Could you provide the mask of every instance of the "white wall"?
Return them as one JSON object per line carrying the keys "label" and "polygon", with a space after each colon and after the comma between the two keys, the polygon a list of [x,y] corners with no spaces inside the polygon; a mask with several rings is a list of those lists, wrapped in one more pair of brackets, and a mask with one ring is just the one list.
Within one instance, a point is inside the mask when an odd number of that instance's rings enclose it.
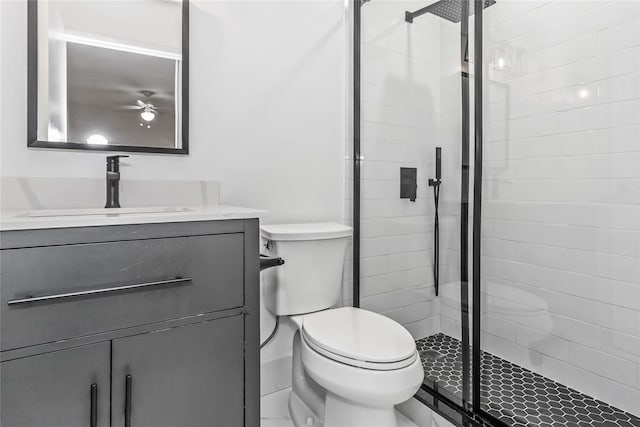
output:
{"label": "white wall", "polygon": [[[123,179],[217,180],[221,183],[221,202],[270,210],[270,222],[326,220],[340,221],[343,216],[343,187],[345,116],[345,22],[343,1],[194,1],[191,6],[190,129],[190,155],[172,156],[133,154],[123,172]],[[104,175],[104,153],[33,149],[26,148],[26,1],[1,1],[1,72],[0,176],[100,177]]]}

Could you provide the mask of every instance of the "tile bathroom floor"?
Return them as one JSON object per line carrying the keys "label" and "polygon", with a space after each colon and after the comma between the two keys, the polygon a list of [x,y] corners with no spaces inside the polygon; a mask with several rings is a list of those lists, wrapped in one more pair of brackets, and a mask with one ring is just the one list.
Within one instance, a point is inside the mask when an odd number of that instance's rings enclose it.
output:
{"label": "tile bathroom floor", "polygon": [[[482,406],[490,414],[512,426],[525,427],[539,426],[543,427],[558,426],[640,427],[640,418],[609,405],[536,373],[488,353],[482,351]],[[460,402],[462,385],[461,341],[440,333],[415,341],[421,356],[427,383],[437,384],[441,392],[447,394],[450,399]]]}
{"label": "tile bathroom floor", "polygon": [[[289,415],[288,406],[288,400],[291,389],[287,388],[273,393],[268,394],[261,397],[261,427],[294,427]],[[418,427],[404,416],[398,413],[398,427]]]}

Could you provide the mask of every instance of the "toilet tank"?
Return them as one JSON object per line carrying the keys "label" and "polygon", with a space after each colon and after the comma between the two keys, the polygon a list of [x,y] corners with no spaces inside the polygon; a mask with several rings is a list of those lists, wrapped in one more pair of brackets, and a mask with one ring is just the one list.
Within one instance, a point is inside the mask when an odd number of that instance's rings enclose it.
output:
{"label": "toilet tank", "polygon": [[285,260],[285,264],[262,272],[262,289],[265,306],[273,313],[279,315],[293,315],[313,312],[329,308],[339,303],[342,296],[342,278],[345,253],[348,239],[352,233],[351,227],[335,223],[314,223],[312,224],[295,224],[263,225],[260,230],[264,251],[267,255],[280,257]]}

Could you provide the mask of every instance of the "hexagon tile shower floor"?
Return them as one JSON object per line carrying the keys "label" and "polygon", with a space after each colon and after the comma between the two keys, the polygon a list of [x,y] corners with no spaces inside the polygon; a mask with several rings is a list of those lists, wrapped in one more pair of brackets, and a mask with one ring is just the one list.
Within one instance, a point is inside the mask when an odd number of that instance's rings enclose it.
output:
{"label": "hexagon tile shower floor", "polygon": [[[482,392],[482,406],[490,414],[512,426],[525,427],[541,426],[546,427],[561,426],[640,427],[640,418],[591,397],[522,367],[488,353],[482,351]],[[441,392],[447,394],[450,399],[460,403],[462,391],[462,378],[461,341],[440,333],[421,339],[416,342],[425,372],[425,380],[436,384]]]}

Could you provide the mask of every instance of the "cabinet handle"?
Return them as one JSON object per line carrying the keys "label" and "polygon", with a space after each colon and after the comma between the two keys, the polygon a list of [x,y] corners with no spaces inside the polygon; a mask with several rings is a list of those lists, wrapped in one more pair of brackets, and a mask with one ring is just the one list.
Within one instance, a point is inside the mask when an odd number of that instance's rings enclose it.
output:
{"label": "cabinet handle", "polygon": [[122,292],[140,289],[172,285],[183,285],[192,283],[192,278],[188,277],[183,278],[176,278],[159,281],[149,282],[105,288],[71,292],[65,293],[45,295],[35,297],[31,296],[20,299],[13,299],[8,301],[8,306],[16,305],[20,305],[38,303],[64,299],[69,299],[112,293]]}
{"label": "cabinet handle", "polygon": [[92,383],[90,389],[91,402],[90,411],[90,427],[97,427],[97,394],[98,392],[96,383]]}
{"label": "cabinet handle", "polygon": [[132,377],[129,373],[125,378],[125,406],[124,410],[125,414],[125,427],[131,427],[131,405],[132,383]]}

